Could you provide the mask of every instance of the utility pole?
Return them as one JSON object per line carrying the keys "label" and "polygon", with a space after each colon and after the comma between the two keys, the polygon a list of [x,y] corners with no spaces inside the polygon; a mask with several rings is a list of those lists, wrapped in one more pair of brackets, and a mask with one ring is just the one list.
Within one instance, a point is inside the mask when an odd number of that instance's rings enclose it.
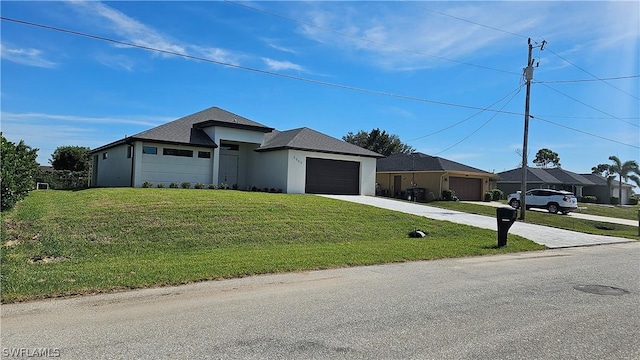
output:
{"label": "utility pole", "polygon": [[[525,105],[523,146],[522,157],[522,178],[520,198],[520,215],[519,219],[525,221],[526,203],[526,192],[527,190],[526,183],[528,168],[528,164],[527,155],[529,119],[531,82],[533,78],[534,64],[534,60],[532,57],[532,52],[534,47],[529,37],[528,42],[528,57],[527,66],[524,70],[524,76],[526,83],[526,96]],[[540,49],[543,50],[546,43],[543,39]]]}

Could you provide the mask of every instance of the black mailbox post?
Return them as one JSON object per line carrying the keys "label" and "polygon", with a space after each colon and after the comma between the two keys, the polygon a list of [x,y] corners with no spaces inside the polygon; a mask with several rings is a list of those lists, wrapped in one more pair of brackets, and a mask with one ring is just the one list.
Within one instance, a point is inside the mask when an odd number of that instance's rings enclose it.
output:
{"label": "black mailbox post", "polygon": [[498,247],[507,246],[507,235],[508,231],[512,225],[516,221],[517,215],[517,210],[510,207],[501,207],[496,209],[497,220],[498,234]]}

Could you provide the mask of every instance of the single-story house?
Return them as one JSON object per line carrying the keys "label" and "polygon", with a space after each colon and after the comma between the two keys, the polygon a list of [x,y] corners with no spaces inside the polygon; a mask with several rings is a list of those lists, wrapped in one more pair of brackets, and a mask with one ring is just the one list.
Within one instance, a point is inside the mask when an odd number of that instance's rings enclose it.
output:
{"label": "single-story house", "polygon": [[374,195],[376,161],[381,155],[305,127],[286,131],[280,131],[216,107],[213,107],[91,150],[93,160],[92,187],[141,187],[146,181],[153,185],[190,182],[192,187],[195,183],[222,185],[241,189],[256,188],[279,189],[287,193],[302,193]]}
{"label": "single-story house", "polygon": [[423,200],[428,201],[440,199],[444,191],[452,189],[460,200],[483,200],[484,193],[492,187],[497,179],[497,175],[443,158],[415,152],[410,154],[398,154],[377,160],[376,181],[378,188],[378,194],[402,198],[408,198],[406,189],[424,189],[425,196]]}
{"label": "single-story house", "polygon": [[[606,178],[596,174],[579,174],[560,168],[541,168],[527,167],[527,189],[544,188],[569,191],[574,193],[579,200],[584,196],[596,196],[598,203],[610,203],[610,198],[619,196],[619,187],[622,186],[622,204],[628,203],[633,186],[625,183],[620,184],[617,180],[612,181],[610,190]],[[496,186],[506,194],[513,193],[521,189],[522,175],[522,168],[517,168],[497,174],[501,177]]]}

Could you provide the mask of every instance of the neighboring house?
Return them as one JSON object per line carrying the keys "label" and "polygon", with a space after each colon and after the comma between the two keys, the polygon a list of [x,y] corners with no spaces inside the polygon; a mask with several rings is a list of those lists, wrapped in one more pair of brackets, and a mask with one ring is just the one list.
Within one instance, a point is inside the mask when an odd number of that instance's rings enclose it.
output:
{"label": "neighboring house", "polygon": [[155,186],[159,183],[164,184],[190,182],[192,186],[196,183],[235,186],[240,189],[259,188],[279,189],[287,193],[349,194],[374,195],[376,159],[383,156],[307,128],[302,128],[280,132],[272,128],[216,107],[210,108],[92,150],[93,162],[92,185],[98,187],[141,187],[144,182],[150,182]]}
{"label": "neighboring house", "polygon": [[376,181],[379,188],[378,194],[406,198],[406,190],[412,188],[424,188],[426,196],[424,200],[429,201],[441,198],[444,190],[453,190],[460,200],[482,200],[485,192],[490,189],[492,182],[497,179],[497,175],[446,159],[416,152],[409,154],[398,154],[377,160]]}
{"label": "neighboring house", "polygon": [[[584,196],[596,196],[598,203],[610,203],[610,197],[618,197],[618,189],[620,184],[617,180],[612,181],[612,188],[609,189],[606,178],[599,175],[589,174],[579,174],[560,168],[539,168],[527,167],[527,189],[544,188],[569,191],[574,193],[579,200]],[[518,168],[499,173],[500,179],[497,183],[497,187],[506,194],[513,193],[521,189],[522,175],[522,168]],[[627,204],[633,186],[622,182],[622,203]]]}

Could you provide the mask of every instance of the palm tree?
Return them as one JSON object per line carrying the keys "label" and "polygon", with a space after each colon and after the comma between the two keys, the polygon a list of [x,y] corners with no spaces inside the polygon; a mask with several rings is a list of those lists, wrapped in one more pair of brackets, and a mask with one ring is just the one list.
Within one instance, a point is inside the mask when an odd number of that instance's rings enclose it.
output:
{"label": "palm tree", "polygon": [[633,181],[640,186],[640,177],[636,176],[640,174],[640,169],[638,163],[634,160],[630,160],[623,163],[621,161],[617,156],[610,156],[609,159],[615,164],[609,165],[609,172],[613,175],[618,174],[619,178],[619,201],[622,206],[622,181],[632,180]]}

